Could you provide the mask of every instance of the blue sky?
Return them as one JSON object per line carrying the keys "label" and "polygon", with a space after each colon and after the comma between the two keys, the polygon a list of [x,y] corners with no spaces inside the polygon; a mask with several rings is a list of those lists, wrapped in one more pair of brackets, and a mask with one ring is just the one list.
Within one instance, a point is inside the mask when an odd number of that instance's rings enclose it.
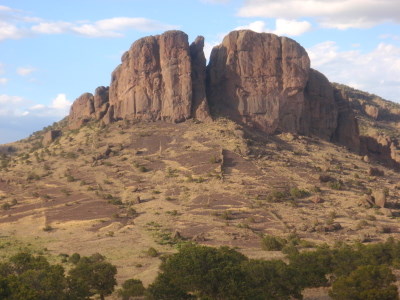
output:
{"label": "blue sky", "polygon": [[209,54],[213,46],[221,42],[224,35],[235,29],[246,28],[261,32],[270,32],[295,39],[309,52],[312,67],[324,73],[330,81],[346,84],[378,95],[393,101],[400,102],[400,7],[399,0],[158,0],[34,0],[0,0],[0,144],[26,137],[31,133],[63,118],[68,112],[70,104],[83,92],[92,92],[99,85],[109,85],[111,73],[120,62],[120,57],[134,41],[144,36],[158,34],[170,29],[178,29],[186,32],[191,42],[198,35],[203,35],[206,40],[205,53]]}

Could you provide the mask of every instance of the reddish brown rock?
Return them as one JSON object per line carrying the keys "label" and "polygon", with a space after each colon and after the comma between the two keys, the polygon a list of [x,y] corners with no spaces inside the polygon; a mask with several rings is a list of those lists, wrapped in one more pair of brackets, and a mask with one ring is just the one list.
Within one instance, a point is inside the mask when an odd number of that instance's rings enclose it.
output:
{"label": "reddish brown rock", "polygon": [[360,152],[360,138],[358,124],[353,111],[347,98],[343,94],[341,90],[334,88],[334,94],[335,100],[338,110],[338,114],[337,127],[334,136],[332,140],[340,144],[345,146],[351,150],[355,152]]}
{"label": "reddish brown rock", "polygon": [[374,203],[378,206],[382,208],[384,208],[386,205],[386,196],[385,192],[381,190],[376,190],[378,191],[374,191],[372,195],[374,200]]}
{"label": "reddish brown rock", "polygon": [[110,89],[110,105],[114,105],[114,118],[118,119],[131,118],[155,120],[165,120],[175,122],[183,121],[191,117],[192,95],[191,62],[187,35],[180,31],[168,31],[161,35],[145,37],[135,42],[131,47],[122,57],[122,63],[113,71]]}
{"label": "reddish brown rock", "polygon": [[44,135],[42,143],[46,146],[47,145],[51,144],[56,139],[61,136],[62,132],[59,130],[48,130]]}
{"label": "reddish brown rock", "polygon": [[107,113],[109,106],[109,97],[108,92],[109,88],[101,86],[95,90],[95,95],[89,93],[85,93],[76,99],[71,107],[68,121],[70,129],[76,129],[80,127],[85,124],[92,119],[99,120]]}
{"label": "reddish brown rock", "polygon": [[215,111],[235,120],[260,129],[268,133],[274,133],[278,131],[284,131],[297,132],[300,127],[301,116],[304,108],[304,95],[303,91],[307,83],[310,63],[307,53],[299,44],[288,38],[265,33],[257,33],[247,30],[230,32],[224,39],[221,45],[215,47],[212,51],[208,68],[208,80],[207,91],[208,101]]}
{"label": "reddish brown rock", "polygon": [[190,52],[192,68],[192,90],[193,92],[192,97],[192,116],[197,119],[203,121],[212,121],[210,114],[207,101],[206,94],[206,60],[203,49],[204,47],[204,37],[200,36],[190,45]]}
{"label": "reddish brown rock", "polygon": [[367,155],[391,167],[400,168],[400,151],[399,144],[397,140],[384,135],[376,135],[374,136],[361,136],[360,140],[361,146],[361,152],[363,155]]}
{"label": "reddish brown rock", "polygon": [[310,69],[309,77],[305,91],[305,107],[303,117],[302,129],[301,130],[303,134],[309,134],[321,137],[326,140],[331,140],[337,127],[338,109],[334,96],[333,88],[327,78],[322,74],[316,70]]}
{"label": "reddish brown rock", "polygon": [[366,104],[364,107],[364,111],[367,115],[376,120],[378,119],[379,115],[379,108],[375,106]]}
{"label": "reddish brown rock", "polygon": [[309,58],[304,48],[291,39],[270,34],[242,30],[231,32],[226,36],[221,44],[213,49],[208,67],[207,90],[208,101],[213,111],[239,122],[258,128],[267,133],[290,132],[317,136],[330,141],[334,141],[346,146],[353,151],[359,151],[359,135],[357,122],[348,102],[348,98],[338,96],[332,86],[325,76],[318,72],[309,68]]}
{"label": "reddish brown rock", "polygon": [[94,96],[90,93],[84,93],[79,97],[75,100],[71,107],[69,117],[69,126],[72,130],[78,128],[84,124],[91,119],[92,115],[95,111],[94,106]]}

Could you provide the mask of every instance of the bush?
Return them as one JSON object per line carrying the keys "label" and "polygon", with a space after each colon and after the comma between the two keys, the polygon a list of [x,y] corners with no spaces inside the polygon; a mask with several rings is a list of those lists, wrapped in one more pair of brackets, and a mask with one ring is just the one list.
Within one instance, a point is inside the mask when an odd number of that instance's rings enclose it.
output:
{"label": "bush", "polygon": [[157,257],[159,254],[157,250],[154,248],[152,247],[147,250],[147,254],[151,257]]}
{"label": "bush", "polygon": [[306,197],[310,195],[310,192],[306,190],[297,188],[298,187],[295,187],[290,189],[290,195],[294,198],[302,198]]}
{"label": "bush", "polygon": [[288,242],[284,239],[270,235],[265,235],[262,239],[262,240],[261,244],[263,249],[269,251],[279,251],[283,249],[283,248],[287,243]]}
{"label": "bush", "polygon": [[137,279],[127,279],[122,285],[122,289],[118,290],[118,296],[124,300],[130,300],[132,296],[133,297],[136,297],[143,296],[145,292],[145,289],[141,281]]}
{"label": "bush", "polygon": [[354,270],[347,276],[340,277],[333,283],[332,288],[329,294],[333,299],[364,300],[364,299],[373,300],[395,300],[399,299],[396,286],[392,284],[396,281],[395,277],[387,266],[361,266]]}

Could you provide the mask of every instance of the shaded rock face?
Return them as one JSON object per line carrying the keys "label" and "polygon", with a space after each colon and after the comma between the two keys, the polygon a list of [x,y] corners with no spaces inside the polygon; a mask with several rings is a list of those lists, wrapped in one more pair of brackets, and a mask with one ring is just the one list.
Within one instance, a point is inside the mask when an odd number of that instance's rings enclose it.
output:
{"label": "shaded rock face", "polygon": [[95,95],[89,93],[85,93],[76,99],[71,107],[69,116],[68,121],[70,129],[76,129],[80,127],[85,124],[92,119],[100,120],[105,115],[107,111],[109,106],[108,102],[109,102],[108,92],[109,88],[101,86],[95,90]]}
{"label": "shaded rock face", "polygon": [[192,64],[192,98],[193,96],[192,105],[192,109],[191,113],[193,117],[199,120],[206,121],[211,119],[206,96],[206,60],[203,49],[204,47],[204,37],[200,36],[190,45],[190,53]]}
{"label": "shaded rock face", "polygon": [[324,75],[310,68],[310,62],[307,54],[303,47],[291,39],[270,34],[243,30],[232,32],[226,36],[221,44],[213,49],[208,67],[207,90],[208,101],[215,112],[268,133],[274,133],[284,131],[317,136],[330,141],[334,141],[346,146],[354,151],[359,151],[359,135],[357,122],[346,99],[337,94],[330,83]]}
{"label": "shaded rock face", "polygon": [[[201,67],[192,63],[187,35],[180,31],[169,31],[161,35],[146,37],[137,41],[131,46],[130,50],[123,55],[121,65],[113,72],[110,88],[110,105],[114,107],[114,119],[133,118],[151,120],[164,120],[172,122],[180,122],[192,117],[192,102],[197,110],[200,105],[206,106],[201,84],[195,85],[195,100],[193,96],[192,77],[200,82],[202,75]],[[205,60],[201,62],[201,57],[195,53],[197,48],[202,49],[203,45],[200,40],[193,48],[195,61],[205,65]],[[192,76],[192,69],[198,72]],[[203,106],[204,111],[208,109]]]}
{"label": "shaded rock face", "polygon": [[382,162],[388,166],[398,168],[400,168],[400,151],[399,142],[396,140],[384,135],[376,135],[372,136],[360,136],[360,151],[362,155],[368,155],[377,160]]}
{"label": "shaded rock face", "polygon": [[310,69],[308,81],[304,91],[305,99],[305,106],[303,114],[303,121],[301,129],[301,133],[309,135],[309,134],[317,136],[327,140],[331,140],[338,124],[338,109],[332,86],[326,77],[316,70]]}
{"label": "shaded rock face", "polygon": [[353,111],[347,98],[343,95],[341,90],[334,88],[334,96],[338,111],[338,115],[337,126],[334,136],[332,140],[342,145],[344,145],[353,151],[358,152],[360,151],[360,138],[358,124]]}
{"label": "shaded rock face", "polygon": [[286,131],[297,132],[300,127],[301,114],[304,108],[304,95],[303,91],[307,83],[310,63],[307,53],[301,46],[291,39],[265,33],[257,33],[246,30],[230,32],[224,39],[221,45],[215,47],[212,51],[208,68],[208,79],[207,94],[209,103],[217,113],[227,116],[235,120],[258,128],[269,133],[280,131]]}

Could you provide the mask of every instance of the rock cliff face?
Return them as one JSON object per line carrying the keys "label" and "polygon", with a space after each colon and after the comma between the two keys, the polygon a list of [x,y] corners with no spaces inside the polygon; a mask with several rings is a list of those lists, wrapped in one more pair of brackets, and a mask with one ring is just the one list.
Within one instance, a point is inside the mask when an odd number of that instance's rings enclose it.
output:
{"label": "rock cliff face", "polygon": [[[134,117],[138,119],[157,120],[164,120],[174,122],[181,122],[196,115],[198,109],[201,105],[206,115],[207,110],[203,87],[200,82],[203,76],[200,63],[205,65],[198,53],[202,52],[203,44],[201,40],[192,47],[194,56],[192,60],[187,35],[180,31],[169,31],[161,35],[143,38],[135,42],[122,58],[122,64],[113,72],[110,88],[110,105],[114,107],[114,118],[119,119]],[[192,79],[197,80],[193,91]],[[199,117],[203,117],[199,111]]]}
{"label": "rock cliff face", "polygon": [[215,47],[212,51],[208,68],[208,84],[207,91],[208,101],[215,111],[238,121],[251,125],[269,133],[273,133],[277,131],[288,131],[297,132],[300,127],[301,115],[304,108],[304,89],[307,83],[310,63],[307,53],[303,48],[291,39],[276,36],[272,34],[258,33],[246,30],[230,32],[224,39],[221,45]]}
{"label": "rock cliff face", "polygon": [[87,93],[79,97],[72,106],[69,120],[70,128],[77,128],[91,119],[102,120],[105,124],[120,119],[165,120],[171,122],[181,122],[193,117],[203,121],[211,120],[208,105],[210,104],[214,113],[225,116],[268,133],[287,132],[318,136],[324,139],[337,142],[356,151],[360,149],[357,122],[345,97],[335,90],[325,76],[310,68],[309,58],[303,47],[293,40],[271,34],[242,30],[229,33],[220,45],[214,48],[207,68],[203,50],[205,38],[199,37],[189,46],[187,35],[180,31],[168,31],[161,35],[145,37],[135,42],[122,57],[122,63],[113,71],[110,88],[101,87],[96,90],[95,95]]}
{"label": "rock cliff face", "polygon": [[309,58],[304,48],[291,39],[270,34],[244,30],[232,32],[226,36],[221,44],[213,49],[208,68],[208,79],[207,94],[209,103],[215,112],[229,117],[235,120],[260,129],[268,133],[286,131],[304,134],[312,134],[331,141],[336,141],[355,151],[359,151],[359,134],[356,120],[345,100],[335,93],[332,86],[323,74],[309,68]]}

